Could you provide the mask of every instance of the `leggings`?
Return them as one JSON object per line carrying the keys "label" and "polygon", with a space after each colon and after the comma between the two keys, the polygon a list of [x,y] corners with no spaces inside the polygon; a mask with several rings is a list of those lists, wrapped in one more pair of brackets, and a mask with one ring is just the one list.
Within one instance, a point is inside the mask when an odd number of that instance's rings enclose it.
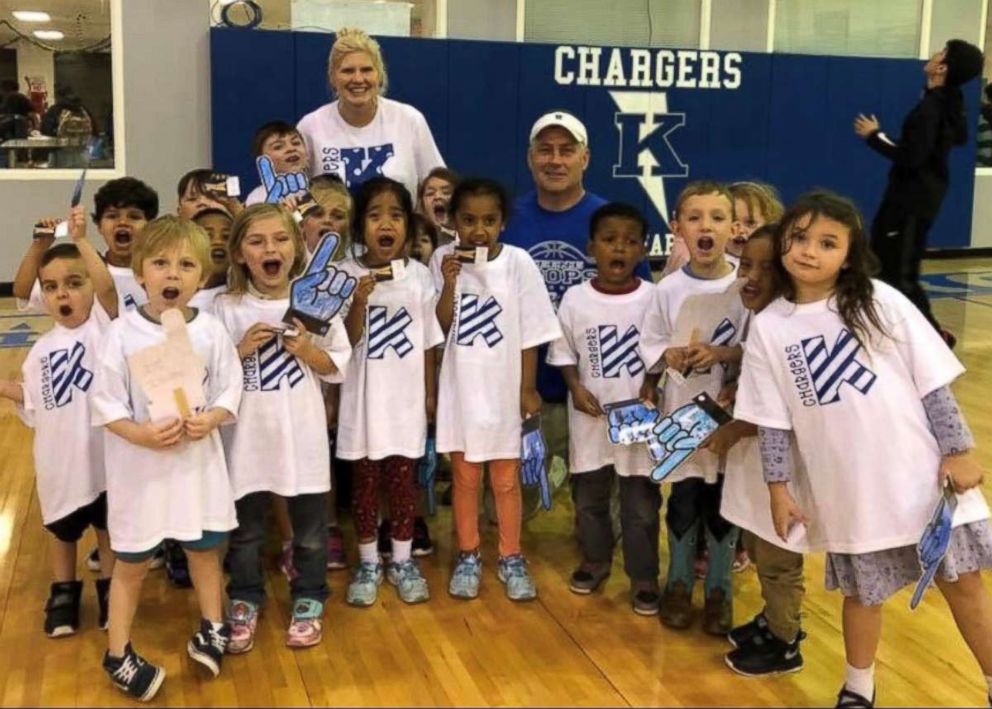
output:
{"label": "leggings", "polygon": [[[522,503],[519,476],[519,459],[486,460],[497,511],[500,556],[505,557],[521,552]],[[465,552],[474,551],[480,544],[478,524],[479,506],[479,493],[482,479],[483,463],[466,462],[463,452],[452,452],[451,456],[453,476],[453,510],[459,550]]]}
{"label": "leggings", "polygon": [[391,537],[399,542],[412,539],[416,503],[415,470],[416,461],[401,456],[392,456],[381,460],[371,460],[364,458],[355,462],[353,468],[353,515],[359,540],[375,538],[377,534],[380,484],[385,484],[387,493],[391,525]]}

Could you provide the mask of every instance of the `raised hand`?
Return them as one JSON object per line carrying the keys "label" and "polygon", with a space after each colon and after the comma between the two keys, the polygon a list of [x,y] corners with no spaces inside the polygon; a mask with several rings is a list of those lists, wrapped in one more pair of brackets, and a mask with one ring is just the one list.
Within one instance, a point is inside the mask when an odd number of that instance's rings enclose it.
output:
{"label": "raised hand", "polygon": [[540,487],[542,507],[546,510],[550,510],[552,505],[550,482],[547,475],[546,462],[547,447],[540,425],[540,416],[532,416],[524,422],[522,430],[521,449],[521,478],[523,485],[531,487],[536,486]]}
{"label": "raised hand", "polygon": [[936,573],[940,563],[946,554],[950,544],[953,516],[957,506],[957,498],[952,489],[944,487],[940,500],[929,522],[925,528],[917,547],[922,573],[910,602],[910,608],[915,609]]}
{"label": "raised hand", "polygon": [[339,238],[337,234],[327,232],[322,238],[305,272],[291,283],[290,310],[284,318],[284,322],[292,322],[292,318],[299,318],[310,332],[320,335],[325,335],[329,328],[329,322],[352,294],[356,286],[356,279],[337,269],[330,262],[336,250]]}
{"label": "raised hand", "polygon": [[268,156],[263,155],[258,157],[256,163],[262,186],[265,190],[267,203],[279,203],[283,198],[308,189],[309,181],[305,172],[300,171],[291,173],[277,174],[271,160]]}

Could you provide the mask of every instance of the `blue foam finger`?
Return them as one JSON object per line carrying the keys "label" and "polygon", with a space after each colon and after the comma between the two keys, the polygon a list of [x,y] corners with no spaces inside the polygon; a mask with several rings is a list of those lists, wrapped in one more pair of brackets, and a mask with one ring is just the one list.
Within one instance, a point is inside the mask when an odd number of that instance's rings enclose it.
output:
{"label": "blue foam finger", "polygon": [[339,243],[339,235],[333,232],[325,232],[322,236],[307,266],[306,273],[312,273],[324,271],[330,263]]}
{"label": "blue foam finger", "polygon": [[915,609],[934,577],[950,545],[954,512],[957,505],[957,497],[950,488],[945,488],[917,546],[922,572],[910,602],[910,608]]}
{"label": "blue foam finger", "polygon": [[434,516],[436,512],[435,480],[437,465],[437,461],[436,440],[433,436],[429,436],[426,441],[425,452],[418,467],[418,483],[426,490],[427,506],[428,515]]}

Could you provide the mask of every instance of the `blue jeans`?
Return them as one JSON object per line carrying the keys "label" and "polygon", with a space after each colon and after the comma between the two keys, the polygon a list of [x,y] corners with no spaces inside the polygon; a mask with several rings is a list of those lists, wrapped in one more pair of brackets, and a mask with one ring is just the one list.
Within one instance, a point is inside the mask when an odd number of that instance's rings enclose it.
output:
{"label": "blue jeans", "polygon": [[[317,493],[286,498],[293,532],[293,564],[299,574],[290,584],[291,597],[295,601],[302,599],[316,600],[323,603],[329,595],[326,577],[327,547],[327,493]],[[231,534],[227,561],[230,575],[227,590],[228,598],[247,601],[260,606],[265,602],[265,595],[261,553],[266,533],[265,511],[269,503],[271,493],[264,491],[244,496],[235,502],[239,526]]]}

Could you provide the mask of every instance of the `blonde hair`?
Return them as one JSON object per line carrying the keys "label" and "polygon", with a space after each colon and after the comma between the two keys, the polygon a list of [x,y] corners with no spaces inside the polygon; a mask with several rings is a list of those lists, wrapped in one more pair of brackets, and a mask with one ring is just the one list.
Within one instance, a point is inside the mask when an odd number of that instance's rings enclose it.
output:
{"label": "blonde hair", "polygon": [[164,215],[153,220],[144,227],[132,250],[131,265],[135,276],[143,277],[143,261],[157,254],[173,250],[183,245],[188,245],[194,256],[201,266],[204,275],[212,271],[209,238],[204,229],[190,219],[173,215]]}
{"label": "blonde hair", "polygon": [[709,180],[699,180],[688,183],[682,190],[677,199],[675,210],[675,219],[679,218],[684,203],[691,197],[704,195],[717,194],[726,198],[729,202],[731,218],[734,218],[734,198],[726,185],[717,181]]}
{"label": "blonde hair", "polygon": [[[741,199],[747,206],[749,213],[753,214],[757,206],[766,222],[771,223],[779,222],[784,214],[784,207],[776,189],[770,184],[754,181],[742,181],[729,184],[729,190],[734,199]],[[737,215],[738,220],[744,215]]]}
{"label": "blonde hair", "polygon": [[379,76],[379,96],[385,96],[388,86],[388,76],[379,43],[360,28],[344,27],[337,32],[335,41],[330,51],[328,59],[328,80],[333,91],[333,74],[347,55],[360,52],[368,54]]}
{"label": "blonde hair", "polygon": [[324,200],[333,197],[340,197],[344,202],[346,214],[346,227],[340,235],[340,241],[334,255],[333,261],[341,260],[348,251],[351,241],[351,223],[354,206],[353,199],[347,187],[342,182],[330,181],[311,184],[310,191],[314,198],[322,207],[327,208],[324,204]]}
{"label": "blonde hair", "polygon": [[240,251],[240,247],[252,224],[257,220],[272,217],[278,217],[283,227],[291,236],[294,246],[295,254],[289,277],[293,279],[304,271],[306,263],[306,251],[302,235],[290,212],[280,204],[261,203],[249,206],[236,217],[232,225],[228,244],[231,264],[228,276],[228,293],[242,294],[247,293],[251,275],[247,266],[236,262],[236,258]]}

